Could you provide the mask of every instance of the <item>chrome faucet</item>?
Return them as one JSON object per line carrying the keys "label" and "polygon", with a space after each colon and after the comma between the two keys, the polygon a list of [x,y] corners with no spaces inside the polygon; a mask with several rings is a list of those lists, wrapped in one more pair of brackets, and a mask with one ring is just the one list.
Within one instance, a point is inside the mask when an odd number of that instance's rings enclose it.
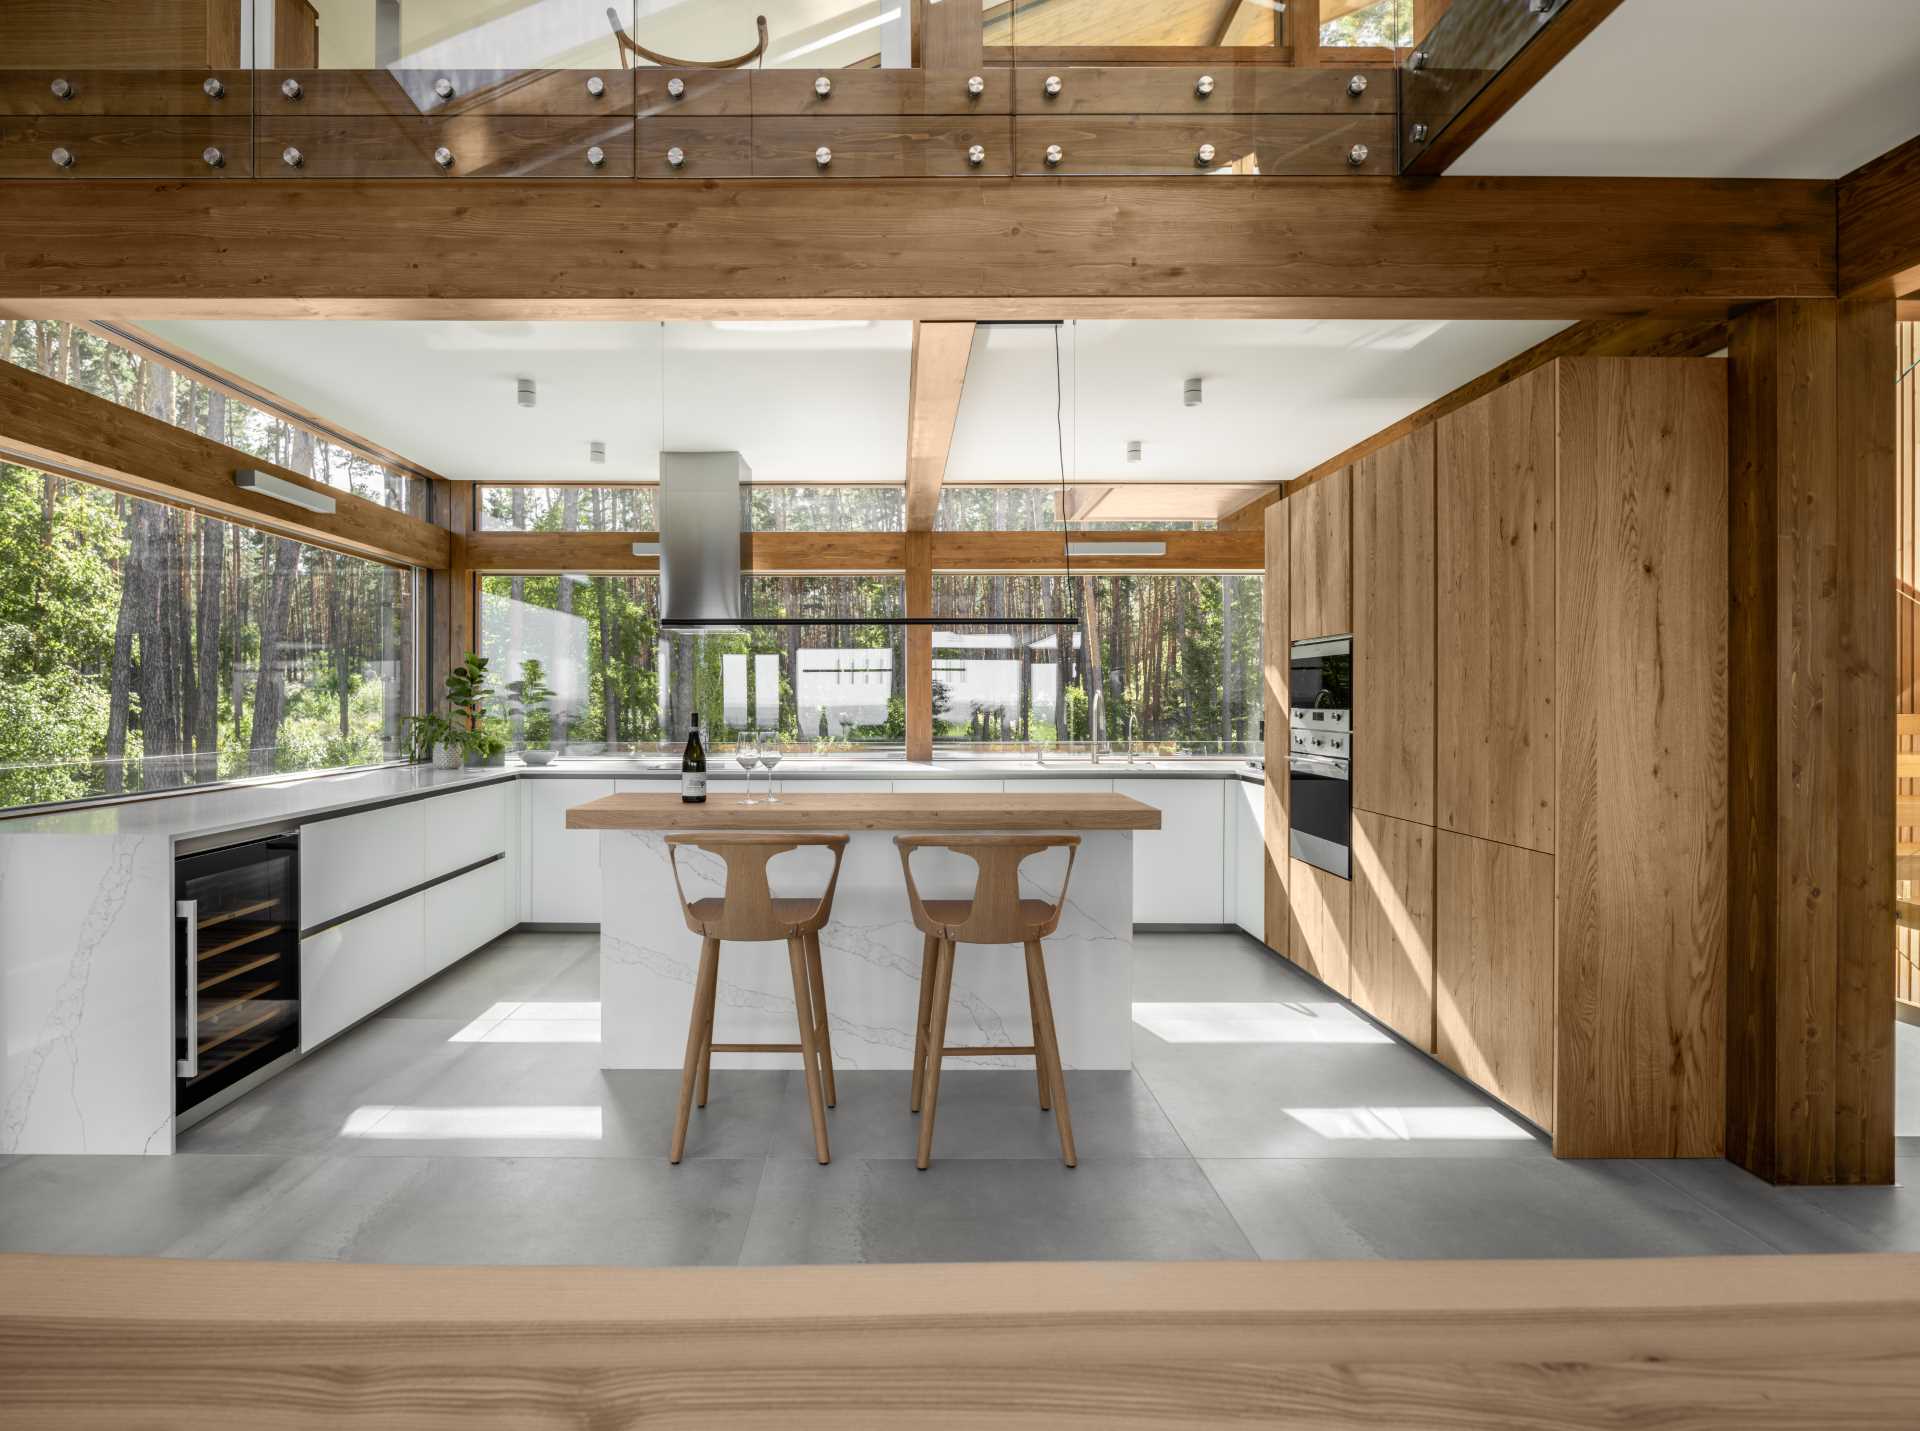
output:
{"label": "chrome faucet", "polygon": [[1126,756],[1126,763],[1131,768],[1135,763],[1134,714],[1129,712],[1127,721]]}
{"label": "chrome faucet", "polygon": [[1101,746],[1105,728],[1104,719],[1104,693],[1097,685],[1090,696],[1089,705],[1090,763],[1096,765],[1100,764]]}

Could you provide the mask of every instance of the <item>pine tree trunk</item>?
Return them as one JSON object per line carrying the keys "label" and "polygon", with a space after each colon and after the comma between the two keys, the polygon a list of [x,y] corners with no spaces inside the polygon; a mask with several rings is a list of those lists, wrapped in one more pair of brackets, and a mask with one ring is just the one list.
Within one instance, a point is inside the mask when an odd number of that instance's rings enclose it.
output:
{"label": "pine tree trunk", "polygon": [[1087,707],[1088,739],[1093,742],[1104,738],[1105,732],[1094,727],[1095,694],[1102,690],[1103,675],[1099,617],[1094,577],[1081,576],[1082,651]]}
{"label": "pine tree trunk", "polygon": [[[248,768],[252,774],[272,773],[280,726],[286,711],[286,669],[291,653],[283,654],[294,585],[300,558],[299,543],[278,537],[268,543],[272,556],[268,588],[259,617],[260,660],[254,699],[254,714],[249,745]],[[291,433],[291,451],[286,466],[305,475],[313,466],[313,437],[302,428]]]}
{"label": "pine tree trunk", "polygon": [[125,791],[125,760],[130,714],[130,700],[133,676],[134,615],[142,602],[140,571],[132,561],[133,505],[126,497],[116,497],[129,543],[128,556],[121,562],[121,593],[117,612],[110,675],[109,714],[105,745],[106,791],[112,795]]}

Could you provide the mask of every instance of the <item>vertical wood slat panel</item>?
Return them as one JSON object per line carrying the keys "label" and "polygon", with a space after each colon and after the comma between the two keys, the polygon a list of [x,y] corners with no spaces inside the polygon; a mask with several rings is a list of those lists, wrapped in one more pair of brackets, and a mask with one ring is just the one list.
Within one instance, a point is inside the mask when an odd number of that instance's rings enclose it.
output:
{"label": "vertical wood slat panel", "polygon": [[1290,588],[1291,640],[1301,640],[1349,633],[1352,629],[1351,582],[1351,468],[1344,468],[1293,494],[1279,509],[1290,513]]}
{"label": "vertical wood slat panel", "polygon": [[1727,848],[1727,397],[1725,364],[1709,360],[1602,358],[1557,363],[1559,431],[1557,606],[1556,1076],[1555,1151],[1559,1156],[1716,1157],[1724,1152]]}
{"label": "vertical wood slat panel", "polygon": [[1434,429],[1429,425],[1357,461],[1351,469],[1354,704],[1365,716],[1353,733],[1352,799],[1354,807],[1425,825],[1434,825],[1435,697]]}
{"label": "vertical wood slat panel", "polygon": [[1290,911],[1288,905],[1289,850],[1288,837],[1290,810],[1288,799],[1290,613],[1290,502],[1278,501],[1264,512],[1265,568],[1263,583],[1263,621],[1264,625],[1263,686],[1265,733],[1264,832],[1265,856],[1264,943],[1282,954],[1289,953]]}
{"label": "vertical wood slat panel", "polygon": [[[1895,459],[1897,519],[1896,578],[1900,585],[1895,603],[1897,712],[1904,717],[1920,714],[1916,688],[1920,683],[1920,564],[1915,555],[1920,546],[1920,451],[1920,375],[1912,370],[1920,354],[1920,323],[1898,323],[1896,362],[1899,376],[1895,392]],[[1895,993],[1898,998],[1920,1004],[1920,931],[1896,928]],[[1896,831],[1897,851],[1904,854],[1920,843],[1920,831],[1905,825]],[[1899,753],[1920,752],[1920,738],[1903,731],[1896,739]],[[1900,779],[1897,786],[1900,797],[1920,796],[1920,780]],[[1920,882],[1902,879],[1896,888],[1900,899],[1914,900]]]}

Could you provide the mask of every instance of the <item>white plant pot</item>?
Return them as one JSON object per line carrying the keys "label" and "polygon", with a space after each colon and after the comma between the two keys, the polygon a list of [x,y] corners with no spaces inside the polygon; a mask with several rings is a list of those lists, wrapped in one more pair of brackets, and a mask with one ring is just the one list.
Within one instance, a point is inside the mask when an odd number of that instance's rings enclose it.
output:
{"label": "white plant pot", "polygon": [[538,767],[545,766],[554,760],[556,753],[550,749],[526,749],[520,753],[523,761],[527,766]]}
{"label": "white plant pot", "polygon": [[460,746],[448,743],[436,743],[433,748],[432,764],[436,770],[457,770],[463,767],[466,752]]}

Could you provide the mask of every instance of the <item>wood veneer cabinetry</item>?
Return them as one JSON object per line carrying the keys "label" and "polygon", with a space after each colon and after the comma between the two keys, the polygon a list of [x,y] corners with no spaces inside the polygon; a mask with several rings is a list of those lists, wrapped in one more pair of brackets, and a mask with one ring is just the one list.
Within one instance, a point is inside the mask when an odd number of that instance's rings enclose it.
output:
{"label": "wood veneer cabinetry", "polygon": [[1352,982],[1350,949],[1353,883],[1299,860],[1291,860],[1288,881],[1288,897],[1290,922],[1288,956],[1294,963],[1342,996],[1347,996]]}
{"label": "wood veneer cabinetry", "polygon": [[1355,808],[1425,825],[1435,824],[1435,573],[1434,434],[1430,426],[1358,460],[1351,481],[1355,708],[1363,714],[1353,733],[1352,797]]}
{"label": "wood veneer cabinetry", "polygon": [[1555,424],[1556,366],[1535,370],[1436,423],[1438,635],[1438,708],[1437,823],[1441,828],[1551,853],[1554,847],[1555,733],[1554,539],[1556,467]]}
{"label": "wood veneer cabinetry", "polygon": [[1554,858],[1534,851],[1443,831],[1436,833],[1435,882],[1435,983],[1434,1052],[1444,1063],[1546,1129],[1553,1130],[1555,1097]]}
{"label": "wood veneer cabinetry", "polygon": [[1264,943],[1284,955],[1290,950],[1290,919],[1286,897],[1290,862],[1288,783],[1289,720],[1290,540],[1290,502],[1276,502],[1264,512],[1265,568],[1263,586],[1264,647],[1262,692],[1265,727],[1264,752]]}
{"label": "wood veneer cabinetry", "polygon": [[1357,810],[1354,816],[1350,999],[1417,1047],[1433,1047],[1435,832],[1430,826]]}
{"label": "wood veneer cabinetry", "polygon": [[1352,628],[1350,600],[1350,515],[1351,469],[1340,469],[1279,504],[1290,516],[1290,562],[1291,640],[1349,633]]}

